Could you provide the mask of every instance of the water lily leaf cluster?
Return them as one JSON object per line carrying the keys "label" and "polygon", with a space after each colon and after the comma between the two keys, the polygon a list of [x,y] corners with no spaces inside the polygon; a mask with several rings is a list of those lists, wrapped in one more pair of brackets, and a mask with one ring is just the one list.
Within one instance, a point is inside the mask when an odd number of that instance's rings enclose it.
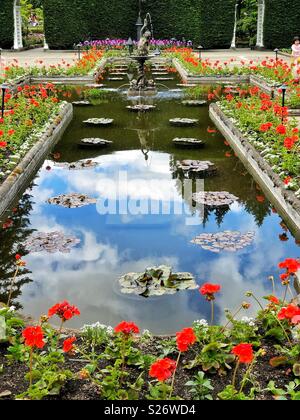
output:
{"label": "water lily leaf cluster", "polygon": [[161,266],[157,267],[151,267],[147,269],[142,273],[129,273],[121,277],[119,281],[122,293],[139,295],[144,297],[159,296],[174,294],[181,290],[192,290],[197,288],[194,276],[189,273],[172,273],[172,268],[167,266]]}

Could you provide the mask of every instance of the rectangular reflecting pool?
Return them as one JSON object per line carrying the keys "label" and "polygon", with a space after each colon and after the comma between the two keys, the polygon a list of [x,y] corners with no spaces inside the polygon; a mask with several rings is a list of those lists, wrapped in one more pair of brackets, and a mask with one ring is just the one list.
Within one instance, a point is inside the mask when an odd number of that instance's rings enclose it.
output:
{"label": "rectangular reflecting pool", "polygon": [[[187,272],[192,274],[199,285],[207,281],[222,284],[222,292],[216,303],[216,322],[224,322],[223,308],[236,308],[245,299],[245,292],[252,289],[259,297],[272,293],[272,284],[268,278],[273,275],[280,291],[278,262],[288,257],[299,258],[299,242],[289,231],[285,223],[240,162],[234,155],[223,136],[215,131],[208,114],[208,105],[192,107],[182,105],[184,91],[177,87],[178,79],[172,74],[174,81],[166,81],[166,86],[160,86],[157,95],[146,99],[146,103],[157,106],[154,111],[142,113],[131,112],[125,107],[141,102],[139,98],[129,98],[126,94],[127,87],[117,90],[123,82],[105,82],[111,90],[91,106],[74,108],[74,119],[60,142],[46,161],[18,203],[1,223],[0,238],[0,301],[7,302],[10,280],[13,275],[16,252],[23,255],[27,264],[17,277],[13,297],[14,305],[30,316],[37,317],[58,301],[67,300],[80,308],[82,316],[72,321],[73,328],[99,321],[104,324],[114,325],[124,319],[136,322],[141,328],[148,329],[157,334],[173,333],[199,319],[210,317],[210,307],[196,290],[182,290],[172,294],[146,297],[122,292],[119,282],[120,277],[128,273],[142,273],[148,267],[164,265],[172,267],[174,272]],[[177,171],[177,163],[186,160],[208,161],[215,165],[216,172],[204,178],[190,179]],[[192,199],[192,194],[203,191],[228,192],[237,198],[228,206],[204,207]],[[73,193],[94,199],[91,204],[78,207],[49,204],[48,199]],[[81,100],[86,87],[70,86],[61,88],[61,95],[69,101]],[[173,138],[196,138],[205,141],[205,147],[197,149],[176,147]],[[85,138],[100,138],[114,142],[105,148],[81,148],[78,143]],[[108,127],[90,127],[82,122],[90,118],[110,118],[115,121]],[[190,127],[172,127],[169,120],[174,118],[198,119],[197,125]],[[58,232],[43,249],[39,249],[38,241],[32,245],[32,238],[54,232]]]}

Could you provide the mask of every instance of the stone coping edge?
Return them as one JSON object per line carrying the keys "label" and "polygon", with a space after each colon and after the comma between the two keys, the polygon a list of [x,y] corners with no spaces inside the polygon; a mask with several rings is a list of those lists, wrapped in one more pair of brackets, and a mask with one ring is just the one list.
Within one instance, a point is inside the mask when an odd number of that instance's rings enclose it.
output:
{"label": "stone coping edge", "polygon": [[28,186],[29,181],[38,171],[43,161],[50,151],[58,142],[61,138],[73,117],[73,106],[69,103],[64,103],[61,108],[57,117],[53,119],[60,118],[61,120],[58,125],[53,120],[46,125],[46,132],[42,134],[38,142],[34,144],[32,148],[27,153],[6,179],[0,187],[0,218],[8,208],[15,202],[17,198]]}
{"label": "stone coping edge", "polygon": [[217,104],[211,104],[209,109],[210,117],[225,137],[233,149],[245,166],[253,176],[256,181],[261,185],[266,194],[279,210],[282,216],[287,222],[293,232],[299,237],[300,235],[300,201],[293,192],[286,189],[284,183],[280,178],[258,152],[235,126],[231,119],[226,116]]}

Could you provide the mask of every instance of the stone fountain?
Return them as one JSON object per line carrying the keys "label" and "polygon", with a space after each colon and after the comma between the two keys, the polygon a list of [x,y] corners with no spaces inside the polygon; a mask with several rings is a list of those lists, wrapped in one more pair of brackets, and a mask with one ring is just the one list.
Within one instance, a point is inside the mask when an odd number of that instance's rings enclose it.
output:
{"label": "stone fountain", "polygon": [[145,63],[149,60],[155,57],[155,55],[150,55],[149,52],[150,41],[152,37],[152,33],[149,29],[149,23],[151,26],[151,17],[149,13],[148,13],[145,18],[143,26],[141,29],[141,37],[138,43],[137,54],[130,57],[138,63],[138,75],[137,79],[133,79],[130,84],[129,94],[136,95],[142,93],[156,93],[156,89],[155,82],[147,79],[145,69]]}

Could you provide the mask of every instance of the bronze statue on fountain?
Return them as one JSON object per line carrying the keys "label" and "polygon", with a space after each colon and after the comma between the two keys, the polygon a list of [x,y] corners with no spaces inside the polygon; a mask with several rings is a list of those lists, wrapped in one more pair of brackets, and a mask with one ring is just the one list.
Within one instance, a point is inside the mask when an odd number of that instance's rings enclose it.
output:
{"label": "bronze statue on fountain", "polygon": [[152,80],[148,80],[146,76],[145,65],[146,62],[156,56],[149,54],[150,42],[152,35],[151,31],[148,28],[148,18],[149,14],[148,13],[144,21],[144,24],[141,30],[141,37],[138,46],[137,50],[137,54],[130,57],[138,62],[138,78],[131,81],[129,93],[147,92],[151,93],[156,92],[155,82]]}

